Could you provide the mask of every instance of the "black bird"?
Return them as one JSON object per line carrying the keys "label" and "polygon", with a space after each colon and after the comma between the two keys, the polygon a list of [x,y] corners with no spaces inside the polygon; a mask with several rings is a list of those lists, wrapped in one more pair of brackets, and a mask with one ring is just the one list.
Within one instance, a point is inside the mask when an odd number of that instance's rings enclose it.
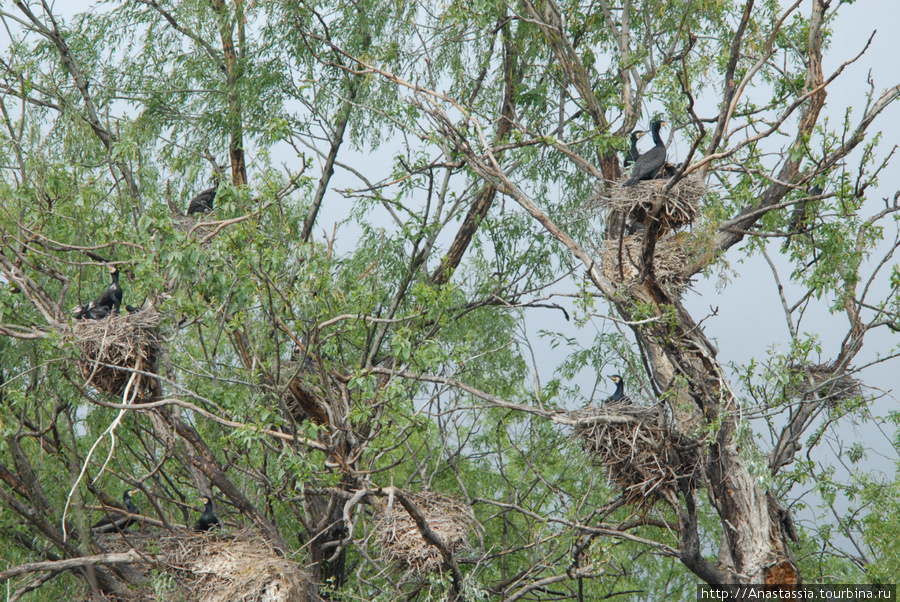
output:
{"label": "black bird", "polygon": [[[92,526],[92,530],[97,533],[113,533],[119,530],[125,530],[135,522],[134,518],[128,517],[115,513],[110,513]],[[139,510],[133,502],[131,496],[138,493],[140,490],[129,490],[124,492],[122,500],[126,511],[131,514],[139,514]]]}
{"label": "black bird", "polygon": [[636,146],[637,142],[647,131],[641,130],[636,130],[630,134],[630,149],[626,152],[624,162],[624,167],[628,167],[638,160],[640,153]]}
{"label": "black bird", "polygon": [[115,266],[110,266],[109,269],[112,279],[112,283],[107,288],[91,305],[97,308],[106,308],[112,312],[118,313],[120,309],[123,298],[123,291],[119,283],[119,269]]}
{"label": "black bird", "polygon": [[89,309],[91,305],[83,305],[79,304],[72,308],[73,318],[77,320],[91,319]]}
{"label": "black bird", "polygon": [[622,184],[625,187],[633,186],[642,180],[652,179],[663,166],[666,159],[666,148],[660,136],[660,128],[665,122],[661,120],[656,120],[651,125],[651,131],[655,145],[652,149],[641,155],[636,161],[632,170],[632,176]]}
{"label": "black bird", "polygon": [[615,374],[609,377],[617,386],[615,392],[607,399],[607,403],[612,402],[620,402],[626,399],[624,393],[624,381],[620,375]]}
{"label": "black bird", "polygon": [[220,524],[219,520],[215,515],[213,509],[213,502],[211,497],[204,497],[199,498],[205,503],[204,511],[194,525],[194,530],[204,532]]}
{"label": "black bird", "polygon": [[671,164],[673,163],[665,162],[662,168],[657,174],[656,179],[668,179],[674,176],[682,166],[682,162],[675,165]]}
{"label": "black bird", "polygon": [[196,213],[207,213],[213,210],[213,203],[217,193],[218,184],[218,180],[217,178],[214,186],[201,192],[190,201],[187,212],[188,215]]}
{"label": "black bird", "polygon": [[91,302],[87,308],[87,314],[86,319],[97,320],[102,320],[108,317],[113,312],[111,307],[97,305],[96,302]]}

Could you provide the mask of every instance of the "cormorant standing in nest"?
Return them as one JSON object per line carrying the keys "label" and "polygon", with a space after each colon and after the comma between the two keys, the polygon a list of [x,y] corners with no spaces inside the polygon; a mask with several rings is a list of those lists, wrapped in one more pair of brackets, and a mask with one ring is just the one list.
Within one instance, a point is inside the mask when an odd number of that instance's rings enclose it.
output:
{"label": "cormorant standing in nest", "polygon": [[[115,266],[110,266],[109,270],[112,278],[112,282],[107,289],[88,307],[105,308],[112,312],[118,313],[123,299],[123,291],[119,283],[119,269]],[[92,319],[100,319],[98,316]]]}
{"label": "cormorant standing in nest", "polygon": [[[92,530],[97,533],[113,533],[119,530],[125,530],[135,522],[134,518],[128,517],[115,513],[110,513],[92,526]],[[131,496],[139,492],[139,490],[128,490],[124,492],[122,500],[126,511],[131,514],[138,514],[139,510],[133,502]]]}
{"label": "cormorant standing in nest", "polygon": [[199,498],[205,503],[204,511],[194,525],[194,530],[204,532],[220,524],[219,520],[215,515],[213,509],[213,502],[211,497],[204,497]]}
{"label": "cormorant standing in nest", "polygon": [[637,161],[640,157],[640,153],[636,146],[637,142],[647,131],[642,130],[636,130],[630,134],[630,149],[626,152],[624,162],[624,167],[628,167]]}
{"label": "cormorant standing in nest", "polygon": [[665,163],[666,157],[666,148],[660,136],[660,128],[665,122],[662,120],[656,120],[651,125],[651,131],[655,145],[652,149],[641,155],[636,161],[632,170],[632,176],[622,185],[625,187],[633,186],[642,180],[653,179]]}
{"label": "cormorant standing in nest", "polygon": [[188,216],[195,213],[209,213],[213,208],[213,203],[216,196],[220,180],[218,174],[214,174],[213,179],[214,186],[201,192],[190,201],[187,212]]}
{"label": "cormorant standing in nest", "polygon": [[609,377],[617,386],[615,392],[605,401],[608,403],[622,402],[622,401],[627,399],[624,393],[624,381],[622,377],[618,374],[614,374]]}

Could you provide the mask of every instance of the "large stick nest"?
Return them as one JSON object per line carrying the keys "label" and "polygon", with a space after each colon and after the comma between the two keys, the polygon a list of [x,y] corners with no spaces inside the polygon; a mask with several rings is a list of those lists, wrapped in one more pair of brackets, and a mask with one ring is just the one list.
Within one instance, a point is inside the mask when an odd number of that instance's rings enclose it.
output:
{"label": "large stick nest", "polygon": [[824,364],[795,364],[790,367],[791,381],[787,388],[786,395],[806,400],[820,399],[825,401],[829,406],[833,407],[843,401],[855,398],[862,394],[861,382],[845,373],[837,374],[837,368],[831,363]]}
{"label": "large stick nest", "polygon": [[[101,320],[81,320],[74,322],[72,330],[74,344],[80,349],[81,355],[77,362],[78,368],[86,383],[114,395],[121,395],[134,371],[156,373],[161,346],[157,328],[161,320],[160,314],[148,307],[138,312],[125,315],[113,315]],[[136,373],[133,389],[139,393],[153,394],[158,386],[156,378]]]}
{"label": "large stick nest", "polygon": [[[603,274],[611,281],[620,286],[627,286],[634,283],[641,272],[643,266],[642,255],[644,240],[642,235],[626,236],[622,239],[606,239],[600,252]],[[690,255],[685,247],[686,235],[682,233],[663,237],[656,242],[653,258],[653,271],[656,281],[680,291],[688,285],[688,281],[683,275],[690,259]]]}
{"label": "large stick nest", "polygon": [[[209,214],[193,214],[189,215],[173,215],[173,224],[176,229],[187,234],[196,239],[202,241],[219,227],[217,223],[205,223],[202,217]],[[207,241],[203,244],[203,248],[208,248],[212,241]]]}
{"label": "large stick nest", "polygon": [[95,537],[94,542],[102,551],[123,553],[133,548],[147,559],[147,564],[132,565],[149,578],[152,570],[162,571],[172,578],[165,580],[169,587],[161,595],[148,585],[136,592],[135,601],[166,601],[187,600],[199,602],[307,602],[318,599],[309,575],[300,569],[300,565],[284,558],[264,539],[250,530],[243,530],[226,536],[194,533],[189,531],[180,530],[173,533],[118,533]]}
{"label": "large stick nest", "polygon": [[661,223],[661,231],[673,230],[692,223],[699,212],[701,201],[707,190],[706,182],[695,176],[688,176],[679,181],[666,195],[662,193],[668,180],[662,179],[642,181],[631,187],[623,187],[620,182],[612,183],[607,192],[598,197],[599,202],[608,209],[621,212],[629,223],[639,222],[649,226],[654,214]]}
{"label": "large stick nest", "polygon": [[603,468],[609,479],[619,487],[628,503],[651,504],[667,492],[677,492],[681,487],[694,487],[694,479],[700,460],[698,446],[683,436],[669,429],[662,411],[657,407],[636,406],[629,403],[608,403],[601,407],[586,408],[568,414],[575,422],[574,436],[581,440],[584,450],[591,455],[594,463]]}
{"label": "large stick nest", "polygon": [[[395,562],[421,575],[441,569],[443,560],[439,550],[424,540],[414,520],[399,503],[390,498],[387,503],[379,508],[375,528],[382,557],[386,562]],[[446,544],[450,550],[454,552],[467,546],[467,538],[474,525],[474,517],[470,508],[454,498],[434,492],[404,492],[405,496],[417,506],[430,527]]]}

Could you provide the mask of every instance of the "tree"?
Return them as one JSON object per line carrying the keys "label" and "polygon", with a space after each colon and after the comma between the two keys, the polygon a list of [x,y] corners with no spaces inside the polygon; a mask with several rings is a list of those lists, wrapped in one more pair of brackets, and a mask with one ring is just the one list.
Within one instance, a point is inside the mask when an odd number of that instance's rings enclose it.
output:
{"label": "tree", "polygon": [[[797,550],[805,538],[825,544],[834,575],[881,580],[894,559],[862,531],[893,528],[882,513],[834,511],[834,492],[858,486],[833,475],[839,458],[817,465],[811,455],[849,412],[865,416],[875,400],[861,382],[866,369],[897,357],[870,334],[900,329],[900,273],[894,264],[900,191],[881,202],[869,198],[894,151],[879,151],[876,125],[900,95],[900,85],[868,93],[865,107],[836,124],[824,117],[829,92],[864,49],[827,74],[822,63],[840,4],[814,0],[810,6],[729,2],[503,3],[164,2],[141,0],[62,18],[45,3],[18,2],[0,12],[12,38],[3,60],[3,195],[0,306],[4,446],[0,455],[6,560],[22,573],[48,570],[18,590],[58,587],[127,598],[130,587],[181,588],[189,577],[150,578],[133,553],[108,555],[89,527],[92,508],[114,505],[125,488],[143,492],[145,522],[165,532],[190,523],[194,498],[211,493],[226,524],[247,526],[304,568],[319,597],[331,599],[586,599],[632,591],[689,592],[697,580],[720,585],[763,583],[789,587],[824,574]],[[786,351],[759,349],[753,364],[731,371],[684,302],[686,282],[758,253],[772,265],[790,335]],[[669,171],[626,189],[620,159],[629,133],[652,115],[668,121]],[[853,552],[832,537],[796,527],[789,507],[798,486],[812,478]],[[90,302],[106,285],[104,264],[120,267],[127,302],[142,311],[103,320],[72,320],[67,307]],[[826,349],[798,323],[819,304],[845,315],[849,326],[838,349]],[[221,177],[212,213],[196,219],[181,212],[208,177]],[[602,407],[609,365],[621,366],[634,404]],[[877,504],[879,482],[869,482],[861,499]],[[779,265],[791,263],[790,287],[782,287]],[[588,329],[603,333],[583,348],[578,339]],[[548,323],[539,343],[526,333]],[[69,580],[44,584],[71,569]]]}

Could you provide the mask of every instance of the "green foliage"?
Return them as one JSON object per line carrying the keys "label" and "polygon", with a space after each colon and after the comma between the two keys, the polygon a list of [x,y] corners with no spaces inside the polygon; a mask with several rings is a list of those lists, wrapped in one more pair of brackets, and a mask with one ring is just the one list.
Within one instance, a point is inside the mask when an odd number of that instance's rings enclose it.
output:
{"label": "green foliage", "polygon": [[[4,52],[0,182],[3,279],[0,283],[0,403],[3,561],[9,565],[91,552],[87,530],[99,506],[136,487],[153,500],[141,509],[166,523],[191,525],[197,496],[211,487],[221,513],[231,525],[271,523],[291,559],[311,567],[337,600],[445,599],[458,588],[467,600],[492,600],[549,577],[562,596],[598,599],[635,592],[650,600],[693,596],[696,577],[660,547],[678,548],[677,517],[665,501],[637,509],[618,506],[618,487],[555,420],[569,410],[601,403],[609,393],[609,373],[621,372],[636,401],[695,410],[688,373],[647,374],[652,345],[659,356],[683,353],[715,364],[707,350],[684,349],[684,307],[652,296],[639,299],[623,287],[603,298],[573,245],[594,256],[607,237],[596,175],[622,149],[628,130],[657,113],[673,124],[671,146],[723,152],[707,176],[712,186],[689,238],[697,268],[740,277],[737,266],[752,254],[772,251],[768,236],[793,235],[783,248],[793,283],[837,313],[858,299],[866,266],[887,238],[883,222],[867,219],[864,192],[887,166],[876,135],[864,140],[857,174],[832,160],[856,127],[850,111],[840,124],[826,121],[773,154],[770,138],[752,139],[805,93],[810,18],[793,14],[775,31],[783,7],[771,0],[754,7],[732,78],[737,82],[761,67],[752,84],[764,92],[741,97],[719,143],[689,115],[695,100],[718,99],[743,3],[717,0],[636,1],[607,10],[571,0],[557,4],[565,30],[551,35],[522,6],[490,2],[269,2],[107,2],[69,19],[55,18],[67,55],[46,36],[16,25],[17,5],[3,10],[12,38]],[[800,332],[786,348],[761,349],[739,372],[745,396],[738,419],[724,412],[700,425],[698,439],[728,433],[758,485],[787,494],[795,484],[812,488],[822,503],[795,507],[816,512],[817,527],[801,530],[805,545],[830,552],[801,558],[806,580],[867,577],[881,581],[896,573],[895,487],[863,473],[870,452],[861,442],[841,449],[840,460],[858,469],[852,479],[803,457],[773,476],[758,418],[775,434],[779,413],[796,411],[805,377],[795,366],[811,364],[827,351],[819,336]],[[160,312],[162,351],[151,371],[159,375],[164,408],[130,407],[112,437],[104,433],[121,413],[122,394],[85,381],[68,308],[95,300],[109,283],[106,262],[119,266],[126,303]],[[478,522],[461,552],[461,584],[447,571],[418,576],[381,559],[374,530],[390,486],[451,495],[471,507]],[[791,181],[784,205],[760,215],[743,254],[724,257],[725,222],[754,208],[786,162],[818,167],[813,179]],[[805,433],[805,447],[818,449],[843,415],[869,420],[867,399],[856,396],[822,407]],[[714,504],[701,493],[696,511],[705,554],[717,547],[723,529]],[[215,172],[221,174],[213,212],[198,219],[179,215]],[[847,533],[863,534],[872,556],[864,569],[835,555]],[[891,265],[890,291],[870,306],[896,328],[900,271]],[[474,230],[446,285],[433,277],[464,233],[463,223]],[[38,591],[48,597],[87,592],[83,583],[66,574]],[[513,186],[572,240],[570,244],[514,201]],[[496,161],[508,183],[491,191],[475,160]],[[174,574],[155,571],[148,585],[159,598],[176,590]],[[593,115],[571,72],[581,72],[603,115]],[[825,511],[845,500],[857,505],[847,520],[830,520]],[[56,534],[65,505],[75,548],[67,548]],[[175,424],[198,432],[208,450],[173,435]],[[340,556],[352,570],[346,583],[326,570]],[[493,205],[470,225],[470,208],[490,196]],[[726,391],[724,373],[698,387]],[[207,450],[222,475],[202,474]],[[607,536],[616,524],[643,541]],[[828,191],[823,199],[804,201],[814,183]],[[223,477],[247,500],[224,494]],[[639,326],[606,320],[617,311]],[[63,58],[78,62],[83,87]],[[369,492],[354,509],[348,505],[356,491]],[[560,59],[558,41],[575,53]],[[571,324],[552,326],[562,312]],[[644,398],[661,387],[661,400]]]}

